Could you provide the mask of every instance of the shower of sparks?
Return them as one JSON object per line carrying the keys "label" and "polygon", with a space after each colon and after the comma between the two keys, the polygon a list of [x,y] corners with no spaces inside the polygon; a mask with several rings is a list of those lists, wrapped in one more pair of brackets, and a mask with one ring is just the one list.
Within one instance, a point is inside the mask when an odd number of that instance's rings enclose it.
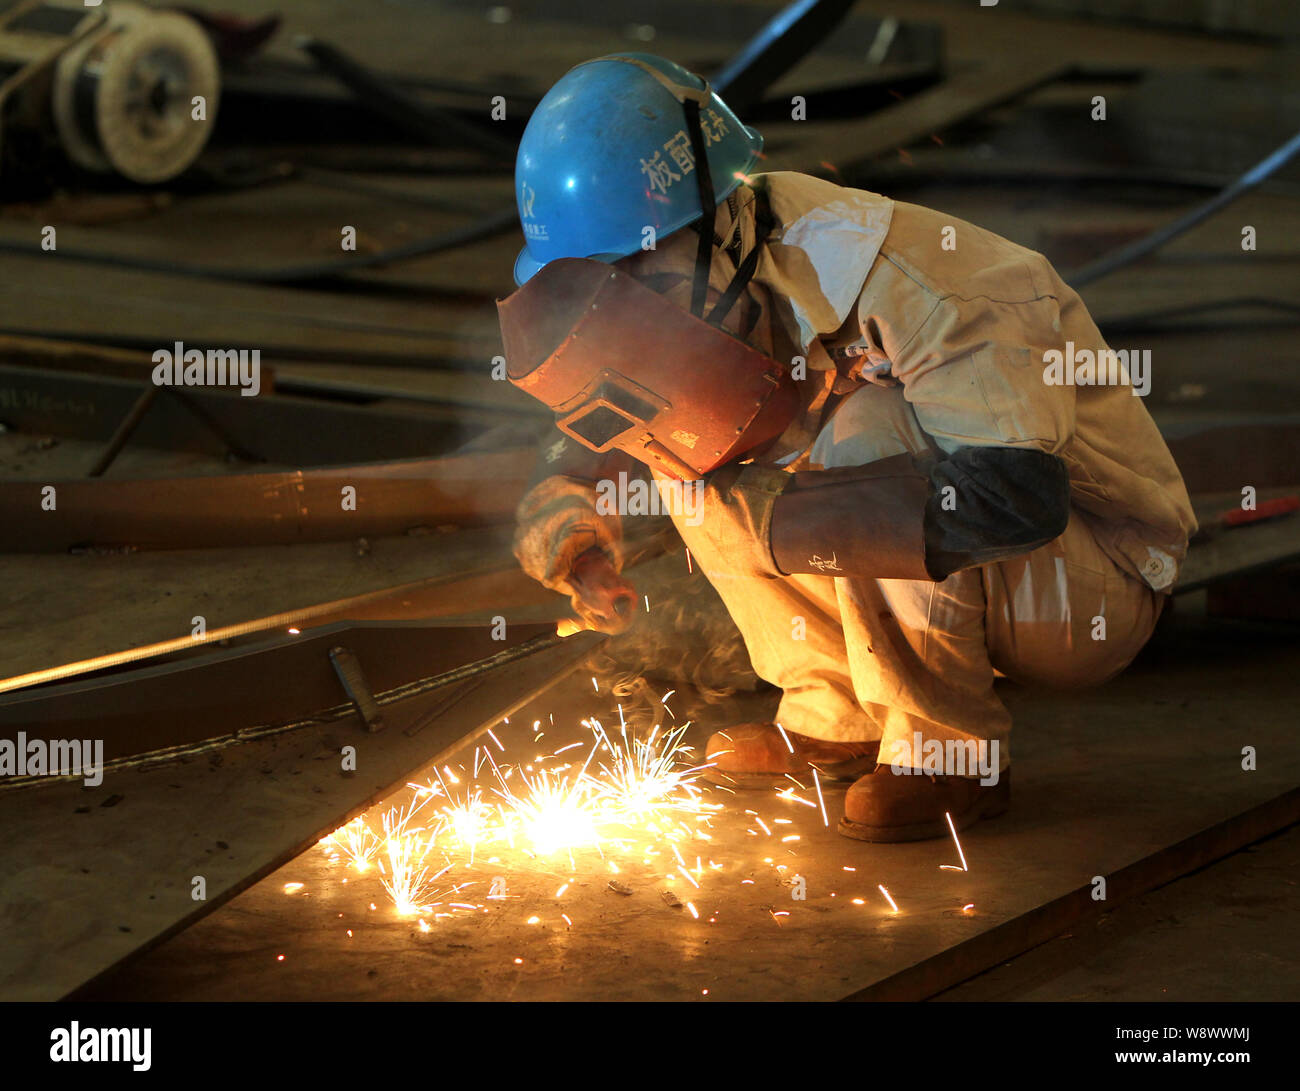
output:
{"label": "shower of sparks", "polygon": [[817,804],[811,801],[795,795],[793,788],[786,788],[777,791],[777,798],[785,801],[798,803],[816,809]]}
{"label": "shower of sparks", "polygon": [[497,792],[508,806],[507,825],[520,830],[538,856],[548,856],[564,851],[571,852],[576,848],[597,846],[600,840],[595,811],[590,805],[590,789],[582,777],[570,779],[543,769],[531,779],[521,772],[521,781],[526,790],[521,796],[505,786]]}
{"label": "shower of sparks", "polygon": [[794,754],[794,749],[790,739],[781,724],[777,723],[776,726],[790,754]]}
{"label": "shower of sparks", "polygon": [[478,845],[491,839],[494,834],[493,821],[496,815],[495,809],[482,797],[481,790],[476,788],[463,799],[448,804],[439,811],[445,827],[453,841],[469,851],[471,865]]}
{"label": "shower of sparks", "polygon": [[968,871],[968,865],[950,813],[945,812],[945,816],[955,844],[957,848],[961,862],[961,871]]}
{"label": "shower of sparks", "polygon": [[[685,895],[704,898],[722,887],[748,886],[757,895],[755,880],[735,874],[755,861],[715,858],[726,841],[710,825],[723,810],[751,826],[740,839],[752,849],[774,853],[790,864],[763,857],[769,875],[786,886],[807,825],[799,816],[807,806],[829,827],[827,804],[819,772],[811,769],[812,786],[789,774],[773,796],[760,793],[744,814],[707,792],[737,793],[721,785],[706,785],[700,776],[719,758],[685,744],[692,723],[631,723],[618,703],[618,723],[607,728],[594,715],[580,721],[584,737],[553,749],[554,714],[518,724],[520,733],[531,723],[527,738],[507,746],[493,733],[459,764],[431,767],[427,783],[413,784],[404,804],[352,820],[321,842],[332,863],[375,873],[396,910],[423,934],[437,929],[440,921],[498,910],[506,900],[529,896],[502,874],[517,863],[553,879],[543,890],[554,899],[525,909],[519,920],[543,927],[587,885],[580,876],[602,875],[616,893],[631,895],[657,885],[665,907],[689,910],[691,920],[715,924],[718,909],[703,914]],[[778,926],[801,913],[765,906]],[[964,871],[968,865],[950,814],[947,819]],[[864,900],[847,893],[833,904],[863,906]],[[902,911],[882,884],[878,889],[895,914]],[[669,716],[675,689],[657,699]],[[792,736],[779,728],[788,750],[795,753]],[[299,884],[285,884],[285,894],[304,890]],[[569,915],[559,914],[565,926],[574,927]],[[597,676],[591,676],[594,692],[601,693]],[[486,874],[471,868],[496,867]]]}
{"label": "shower of sparks", "polygon": [[663,732],[657,724],[646,739],[630,737],[625,723],[618,734],[609,736],[597,721],[590,721],[600,740],[598,748],[607,756],[597,761],[596,771],[583,773],[592,797],[605,807],[605,817],[613,821],[643,819],[665,810],[684,810],[698,813],[701,809],[701,792],[694,782],[707,765],[687,764],[693,749],[682,742],[690,722]]}
{"label": "shower of sparks", "polygon": [[368,871],[381,846],[380,840],[369,826],[363,816],[359,816],[335,831],[326,839],[326,843],[347,858],[350,865],[361,874]]}
{"label": "shower of sparks", "polygon": [[404,808],[394,807],[382,816],[384,852],[388,862],[387,873],[381,876],[382,885],[391,898],[398,913],[405,916],[419,912],[432,893],[430,870],[424,863],[433,845],[435,832],[420,826],[412,828],[411,822],[435,795],[431,792],[417,794],[416,798]]}

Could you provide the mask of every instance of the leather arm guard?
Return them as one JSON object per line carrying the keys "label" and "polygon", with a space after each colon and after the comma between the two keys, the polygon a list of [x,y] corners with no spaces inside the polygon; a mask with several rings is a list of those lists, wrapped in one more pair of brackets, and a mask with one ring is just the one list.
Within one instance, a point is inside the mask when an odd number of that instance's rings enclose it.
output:
{"label": "leather arm guard", "polygon": [[769,527],[771,552],[777,569],[784,574],[864,575],[873,578],[941,581],[956,571],[1017,556],[1049,542],[1064,532],[1069,518],[1069,479],[1062,460],[1040,451],[1015,448],[963,448],[946,461],[934,462],[903,454],[858,467],[797,473],[772,502]]}
{"label": "leather arm guard", "polygon": [[778,569],[784,574],[869,575],[873,578],[933,580],[925,562],[924,520],[931,489],[929,478],[906,453],[859,467],[797,473],[773,505],[770,528],[771,553]]}

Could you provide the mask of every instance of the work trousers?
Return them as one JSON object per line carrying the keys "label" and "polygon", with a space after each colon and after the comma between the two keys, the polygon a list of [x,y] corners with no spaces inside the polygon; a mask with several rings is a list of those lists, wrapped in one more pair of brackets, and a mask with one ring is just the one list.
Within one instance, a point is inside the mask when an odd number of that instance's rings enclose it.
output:
{"label": "work trousers", "polygon": [[[826,741],[881,740],[881,761],[922,766],[915,740],[996,742],[997,764],[1003,770],[1010,762],[1010,715],[994,689],[995,669],[1017,681],[1069,687],[1099,684],[1121,672],[1150,638],[1164,598],[1121,570],[1099,547],[1084,515],[1075,509],[1062,536],[1020,557],[955,573],[941,582],[804,575],[768,579],[737,572],[709,537],[682,517],[675,520],[684,541],[728,608],[745,641],[756,674],[784,691],[776,719],[786,730]],[[845,398],[811,447],[812,469],[858,466],[902,453],[933,454],[938,450],[922,430],[901,388],[866,385]],[[702,522],[729,517],[709,507],[707,496]]]}

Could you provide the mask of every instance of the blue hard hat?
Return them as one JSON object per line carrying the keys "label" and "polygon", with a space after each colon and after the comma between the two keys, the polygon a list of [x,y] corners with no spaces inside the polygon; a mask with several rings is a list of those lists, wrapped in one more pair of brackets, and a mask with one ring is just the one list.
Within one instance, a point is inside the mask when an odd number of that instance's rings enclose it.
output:
{"label": "blue hard hat", "polygon": [[526,244],[515,263],[515,282],[522,285],[546,263],[564,257],[587,257],[612,261],[641,249],[649,227],[659,239],[698,219],[702,213],[683,99],[698,100],[716,204],[726,198],[755,166],[762,148],[761,135],[742,124],[703,79],[672,62],[649,54],[627,53],[598,58],[571,69],[546,94],[530,118],[520,142],[516,166],[516,195]]}

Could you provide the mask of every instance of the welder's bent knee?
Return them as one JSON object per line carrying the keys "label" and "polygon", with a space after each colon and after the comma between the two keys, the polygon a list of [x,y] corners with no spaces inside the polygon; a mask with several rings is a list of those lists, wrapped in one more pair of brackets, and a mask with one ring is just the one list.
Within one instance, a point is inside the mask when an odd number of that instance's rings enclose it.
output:
{"label": "welder's bent knee", "polygon": [[1063,536],[1027,555],[982,568],[986,598],[986,634],[991,664],[1014,681],[1070,689],[1098,685],[1114,677],[1127,666],[1150,638],[1161,610],[1162,596],[1125,573],[1101,550],[1086,523],[1075,512]]}

